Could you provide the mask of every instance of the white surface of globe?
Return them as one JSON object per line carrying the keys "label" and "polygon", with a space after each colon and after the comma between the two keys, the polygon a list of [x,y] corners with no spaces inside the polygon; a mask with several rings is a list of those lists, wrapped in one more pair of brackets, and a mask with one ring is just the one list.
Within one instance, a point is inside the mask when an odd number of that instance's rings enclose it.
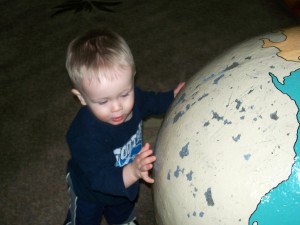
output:
{"label": "white surface of globe", "polygon": [[234,47],[202,69],[190,79],[171,107],[164,121],[157,140],[155,152],[157,159],[154,169],[155,178],[154,195],[156,218],[159,225],[300,225],[300,139],[299,129],[300,87],[300,27],[294,27],[254,38]]}

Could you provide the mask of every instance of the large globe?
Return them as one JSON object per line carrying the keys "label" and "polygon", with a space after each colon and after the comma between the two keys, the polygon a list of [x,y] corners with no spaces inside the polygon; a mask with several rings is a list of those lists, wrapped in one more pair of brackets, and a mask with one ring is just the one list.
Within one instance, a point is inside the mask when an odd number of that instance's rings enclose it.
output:
{"label": "large globe", "polygon": [[300,138],[299,130],[300,112],[300,27],[295,27],[260,36],[240,44],[216,59],[190,79],[169,110],[159,133],[155,151],[157,156],[154,172],[156,182],[154,186],[154,199],[157,224],[163,225],[300,225]]}

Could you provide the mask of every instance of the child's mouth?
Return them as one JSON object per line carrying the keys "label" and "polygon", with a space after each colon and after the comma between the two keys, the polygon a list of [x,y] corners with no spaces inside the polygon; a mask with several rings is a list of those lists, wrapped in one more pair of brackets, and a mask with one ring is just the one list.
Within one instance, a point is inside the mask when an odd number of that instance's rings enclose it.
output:
{"label": "child's mouth", "polygon": [[124,117],[123,116],[119,116],[117,117],[113,117],[112,120],[115,124],[116,123],[122,122]]}

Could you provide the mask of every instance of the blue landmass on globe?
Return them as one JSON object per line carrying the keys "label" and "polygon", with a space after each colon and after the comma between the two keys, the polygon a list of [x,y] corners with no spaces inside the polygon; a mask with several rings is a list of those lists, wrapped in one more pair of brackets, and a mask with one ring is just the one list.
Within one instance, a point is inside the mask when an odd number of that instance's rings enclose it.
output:
{"label": "blue landmass on globe", "polygon": [[[261,225],[270,225],[270,221],[272,225],[300,225],[300,139],[299,129],[298,127],[297,135],[297,139],[294,148],[296,154],[295,158],[295,162],[291,170],[291,174],[287,180],[283,181],[275,187],[268,193],[262,198],[257,208],[250,218],[249,220],[249,224],[252,225],[256,224]],[[298,110],[297,117],[298,123],[300,123],[300,76],[300,68],[284,78],[284,84],[280,83],[275,75],[271,73],[272,81],[275,87],[282,93],[287,95],[294,101],[297,106]]]}

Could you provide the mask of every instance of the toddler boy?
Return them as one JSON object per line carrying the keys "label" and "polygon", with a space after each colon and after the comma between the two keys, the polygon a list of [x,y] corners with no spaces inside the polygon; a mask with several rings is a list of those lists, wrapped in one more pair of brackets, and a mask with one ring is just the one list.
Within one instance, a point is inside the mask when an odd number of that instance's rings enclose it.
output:
{"label": "toddler boy", "polygon": [[175,90],[163,93],[145,92],[134,85],[135,66],[132,54],[124,39],[117,34],[107,30],[93,30],[73,40],[69,45],[67,53],[66,67],[73,85],[72,93],[78,98],[82,106],[73,121],[67,133],[67,140],[72,158],[68,161],[67,178],[71,202],[67,218],[64,224],[73,225],[99,225],[103,215],[109,224],[137,224],[134,206],[138,192],[139,180],[143,179],[146,183],[153,183],[154,179],[149,176],[149,170],[151,170],[156,159],[148,143],[142,146],[142,120],[151,115],[159,115],[166,112],[174,97],[183,87],[184,83],[180,83]]}

